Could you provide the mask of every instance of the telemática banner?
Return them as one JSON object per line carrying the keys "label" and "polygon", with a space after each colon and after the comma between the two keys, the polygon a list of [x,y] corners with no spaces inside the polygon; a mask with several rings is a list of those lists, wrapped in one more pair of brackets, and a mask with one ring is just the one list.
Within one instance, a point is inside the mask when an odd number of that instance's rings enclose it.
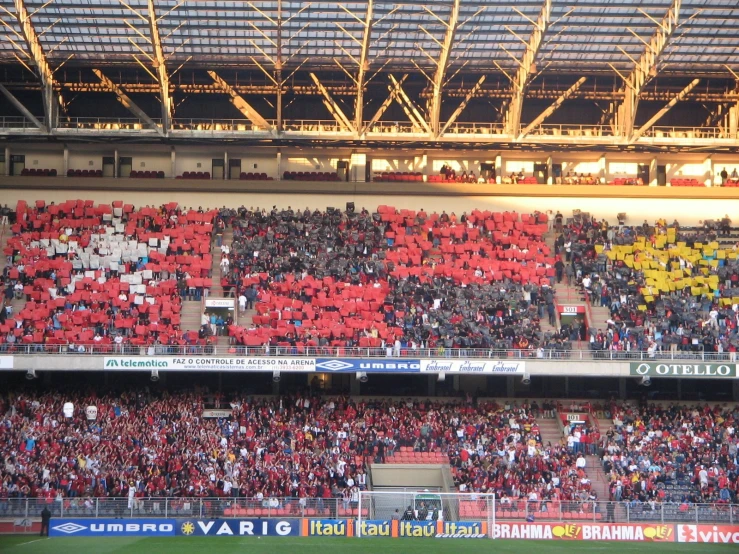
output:
{"label": "telem\u00e1tica banner", "polygon": [[726,364],[701,362],[691,363],[682,363],[675,361],[652,361],[648,362],[634,362],[630,363],[630,375],[635,376],[675,377],[698,378],[733,378],[737,377],[737,364],[731,363]]}
{"label": "telem\u00e1tica banner", "polygon": [[14,365],[14,357],[12,356],[0,356],[0,370],[11,369],[13,369]]}
{"label": "telem\u00e1tica banner", "polygon": [[240,357],[210,357],[202,356],[180,357],[144,356],[104,357],[104,369],[116,371],[138,370],[181,371],[242,371],[246,372],[273,371],[277,370],[283,372],[313,372],[316,368],[316,360],[312,358],[297,358],[275,357],[254,358]]}
{"label": "telem\u00e1tica banner", "polygon": [[424,373],[452,373],[513,375],[525,373],[525,361],[519,361],[472,360],[455,360],[443,359],[424,359],[420,360],[420,371]]}
{"label": "telem\u00e1tica banner", "polygon": [[49,531],[50,537],[88,536],[175,536],[175,519],[103,519],[81,518],[52,518]]}
{"label": "telem\u00e1tica banner", "polygon": [[418,373],[420,370],[420,361],[417,359],[371,358],[367,359],[355,358],[318,358],[316,361],[316,371],[327,372],[355,372],[378,373]]}

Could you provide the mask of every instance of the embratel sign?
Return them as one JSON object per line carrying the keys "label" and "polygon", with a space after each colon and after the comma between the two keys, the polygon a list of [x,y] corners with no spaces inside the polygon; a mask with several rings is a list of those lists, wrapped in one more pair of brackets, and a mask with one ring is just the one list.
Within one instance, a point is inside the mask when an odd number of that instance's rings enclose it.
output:
{"label": "embratel sign", "polygon": [[664,362],[634,362],[630,363],[630,375],[635,376],[664,377],[707,378],[737,378],[737,364],[705,363],[706,362],[686,363],[671,361]]}

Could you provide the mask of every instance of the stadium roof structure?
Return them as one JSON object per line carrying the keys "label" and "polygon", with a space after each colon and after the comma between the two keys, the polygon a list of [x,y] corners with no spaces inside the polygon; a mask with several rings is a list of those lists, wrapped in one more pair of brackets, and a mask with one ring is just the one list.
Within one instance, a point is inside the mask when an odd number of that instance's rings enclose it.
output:
{"label": "stadium roof structure", "polygon": [[[332,2],[183,0],[0,0],[0,64],[6,71],[0,77],[7,99],[26,105],[19,91],[41,90],[44,115],[20,113],[40,131],[60,129],[70,93],[110,92],[146,127],[165,137],[177,130],[177,94],[224,94],[244,117],[251,131],[287,133],[281,111],[285,93],[305,94],[319,97],[336,132],[360,138],[382,123],[389,103],[398,102],[413,130],[437,142],[461,123],[460,115],[477,100],[495,100],[494,115],[482,123],[498,125],[493,132],[515,142],[542,131],[544,121],[568,101],[580,99],[603,103],[601,117],[580,124],[599,125],[622,144],[633,144],[654,133],[653,125],[680,101],[704,104],[703,121],[690,127],[709,129],[710,139],[736,139],[739,98],[739,11],[736,0],[477,0]],[[136,105],[132,94],[156,94],[161,104],[157,114]],[[256,95],[271,97],[266,116],[248,99]],[[529,115],[524,110],[525,99],[547,101]],[[646,110],[637,110],[640,101],[660,103]],[[378,105],[368,110],[368,100],[376,98]]]}

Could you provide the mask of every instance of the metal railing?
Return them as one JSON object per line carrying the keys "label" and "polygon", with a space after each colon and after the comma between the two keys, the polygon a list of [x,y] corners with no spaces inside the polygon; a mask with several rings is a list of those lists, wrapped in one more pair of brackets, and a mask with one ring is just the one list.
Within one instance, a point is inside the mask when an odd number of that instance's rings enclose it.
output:
{"label": "metal railing", "polygon": [[542,124],[528,134],[535,136],[563,136],[586,137],[613,137],[613,128],[608,125],[579,125],[557,124]]}
{"label": "metal railing", "polygon": [[736,363],[736,353],[722,353],[699,351],[659,351],[652,353],[644,351],[586,350],[579,349],[567,350],[544,349],[540,354],[535,350],[483,348],[436,348],[400,349],[376,347],[312,346],[254,346],[234,345],[228,346],[206,345],[121,345],[90,343],[58,344],[21,343],[12,344],[0,343],[0,354],[24,356],[63,355],[88,356],[166,356],[185,355],[271,357],[278,356],[302,357],[369,358],[441,359],[468,359],[554,361],[568,360],[573,361],[614,361],[618,362],[639,361],[717,362]]}
{"label": "metal railing", "polygon": [[[148,126],[137,118],[101,117],[72,117],[68,118],[61,118],[58,129],[81,130],[151,130]],[[153,118],[154,123],[159,124],[161,120]]]}
{"label": "metal railing", "polygon": [[[130,499],[126,498],[90,497],[61,498],[50,501],[34,498],[12,498],[0,500],[0,518],[39,518],[44,506],[48,507],[53,517],[80,518],[245,518],[311,518],[344,519],[358,517],[358,504],[355,497],[309,498],[251,498],[235,497],[191,498],[147,497]],[[500,520],[523,521],[527,520],[575,523],[580,522],[647,523],[658,524],[683,523],[710,524],[734,524],[739,521],[739,504],[691,504],[676,502],[649,503],[623,501],[619,502],[599,501],[534,501],[519,499],[503,500],[497,499],[495,517]],[[460,519],[474,520],[489,518],[487,501],[477,501],[474,493],[458,495]],[[406,506],[397,506],[402,511]]]}
{"label": "metal railing", "polygon": [[[29,120],[24,117],[18,116],[0,116],[0,128],[19,129],[38,130],[38,127]],[[44,116],[37,116],[38,121],[44,121]]]}

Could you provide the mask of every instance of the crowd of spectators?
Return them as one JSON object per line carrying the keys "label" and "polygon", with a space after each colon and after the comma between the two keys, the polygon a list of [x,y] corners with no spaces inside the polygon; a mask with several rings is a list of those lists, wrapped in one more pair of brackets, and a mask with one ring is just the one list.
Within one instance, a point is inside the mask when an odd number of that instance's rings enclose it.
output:
{"label": "crowd of spectators", "polygon": [[552,412],[554,406],[540,405],[535,401],[530,404],[507,403],[485,419],[476,432],[472,428],[468,430],[469,439],[460,445],[460,449],[450,455],[452,471],[460,492],[481,493],[496,493],[500,510],[504,512],[510,511],[551,512],[588,510],[592,513],[596,496],[591,487],[591,482],[587,475],[582,455],[558,443],[544,445],[535,416]]}
{"label": "crowd of spectators", "polygon": [[[180,327],[180,311],[183,298],[200,299],[211,286],[211,240],[214,223],[220,218],[215,210],[180,208],[177,203],[139,208],[118,201],[106,206],[79,200],[57,204],[38,201],[32,206],[19,202],[4,252],[7,262],[2,276],[3,308],[0,312],[0,348],[7,351],[29,348],[56,351],[66,348],[74,352],[122,350],[129,347],[197,344],[203,340],[197,333],[183,332]],[[12,299],[26,300],[21,309],[13,313]]]}
{"label": "crowd of spectators", "polygon": [[[714,248],[722,236],[730,233],[731,223],[728,217],[716,222],[706,221],[698,228],[683,228],[675,221],[669,225],[663,218],[651,225],[646,222],[639,226],[611,225],[607,221],[584,216],[571,219],[563,228],[555,243],[557,251],[564,259],[563,268],[557,272],[558,281],[564,279],[580,287],[593,306],[608,307],[610,315],[607,320],[591,322],[589,337],[591,350],[615,356],[628,357],[630,352],[646,353],[649,357],[668,356],[687,358],[702,357],[707,354],[720,359],[735,360],[739,338],[737,334],[739,319],[739,267],[736,256],[739,245],[720,245]],[[655,271],[668,276],[660,285],[654,282]],[[624,258],[622,246],[633,253]]]}
{"label": "crowd of spectators", "polygon": [[663,505],[674,507],[678,511],[688,511],[694,504],[736,504],[739,491],[739,437],[736,426],[739,415],[739,407],[713,406],[660,405],[646,404],[638,407],[627,403],[610,402],[607,411],[614,424],[603,436],[603,468],[609,475],[611,500],[628,503],[631,508],[655,512]]}
{"label": "crowd of spectators", "polygon": [[230,331],[234,343],[254,347],[286,347],[299,354],[307,347],[347,347],[392,348],[396,355],[425,348],[448,356],[452,347],[463,353],[475,348],[490,351],[518,350],[521,356],[546,355],[537,348],[560,353],[570,350],[569,335],[541,332],[539,321],[547,316],[554,325],[554,258],[541,236],[548,230],[547,215],[485,212],[431,214],[382,206],[375,212],[346,210],[239,209],[233,220],[233,243],[222,247],[223,288],[234,290],[242,306],[256,302],[252,325],[233,326]]}
{"label": "crowd of spectators", "polygon": [[[0,396],[0,515],[12,508],[9,499],[34,498],[49,505],[59,501],[83,510],[87,498],[116,498],[134,501],[160,497],[246,499],[269,502],[273,499],[283,508],[304,499],[348,498],[366,487],[365,463],[380,462],[403,446],[418,452],[440,452],[449,456],[460,491],[503,491],[509,496],[529,495],[535,489],[568,497],[586,486],[583,474],[573,470],[574,458],[561,448],[543,448],[534,414],[540,412],[537,404],[476,404],[471,398],[457,403],[411,400],[356,400],[346,397],[326,398],[308,395],[257,398],[227,397],[202,391],[169,394],[130,390],[117,394],[47,392],[33,395],[12,391]],[[232,409],[231,417],[209,418],[205,408]],[[71,401],[75,411],[67,418],[63,406]],[[96,408],[90,417],[89,405]]]}

